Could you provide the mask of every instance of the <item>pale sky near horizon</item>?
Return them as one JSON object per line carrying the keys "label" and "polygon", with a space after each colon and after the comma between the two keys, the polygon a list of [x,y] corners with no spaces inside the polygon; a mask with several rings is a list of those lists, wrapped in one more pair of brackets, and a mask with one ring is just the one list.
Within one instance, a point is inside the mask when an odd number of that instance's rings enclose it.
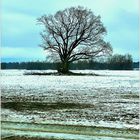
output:
{"label": "pale sky near horizon", "polygon": [[1,39],[2,51],[1,55],[2,59],[1,60],[5,62],[14,62],[29,61],[46,60],[46,55],[42,48],[38,47],[39,44],[41,44],[41,37],[39,34],[42,30],[41,26],[37,25],[36,19],[41,16],[45,14],[53,14],[59,10],[62,10],[69,7],[74,6],[78,6],[78,5],[86,7],[94,12],[95,15],[100,15],[103,23],[107,30],[106,40],[110,42],[113,48],[113,53],[124,54],[130,53],[135,61],[139,60],[139,30],[139,0],[27,0],[29,1],[21,0],[2,0],[1,5],[1,17],[2,23],[1,27],[2,27],[1,33],[2,35]]}

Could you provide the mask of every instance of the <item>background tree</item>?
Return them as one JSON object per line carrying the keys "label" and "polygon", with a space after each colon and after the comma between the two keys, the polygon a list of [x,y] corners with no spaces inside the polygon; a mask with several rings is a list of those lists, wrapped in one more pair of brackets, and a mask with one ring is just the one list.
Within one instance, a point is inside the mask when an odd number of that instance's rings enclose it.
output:
{"label": "background tree", "polygon": [[68,73],[69,71],[69,65],[70,63],[75,61],[84,59],[88,59],[92,57],[98,57],[107,54],[111,54],[112,50],[112,49],[109,43],[104,41],[102,37],[106,34],[106,30],[102,23],[100,19],[100,16],[95,16],[92,11],[85,8],[78,6],[80,7],[73,7],[60,11],[53,15],[45,15],[39,18],[38,17],[38,22],[44,26],[45,28],[41,34],[43,41],[43,42],[40,46],[44,48],[44,50],[46,50],[55,58],[60,62],[58,69],[58,72],[64,73]]}
{"label": "background tree", "polygon": [[132,70],[133,68],[133,60],[131,55],[129,54],[122,55],[120,54],[116,54],[114,55],[109,58],[108,57],[108,61],[109,69],[116,70]]}

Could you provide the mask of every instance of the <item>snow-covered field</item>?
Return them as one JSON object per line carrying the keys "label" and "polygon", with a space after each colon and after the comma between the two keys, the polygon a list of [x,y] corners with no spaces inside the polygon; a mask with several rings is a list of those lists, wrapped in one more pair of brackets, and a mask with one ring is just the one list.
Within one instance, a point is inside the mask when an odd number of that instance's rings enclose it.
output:
{"label": "snow-covered field", "polygon": [[[1,97],[2,101],[2,111],[1,113],[2,121],[23,122],[27,122],[45,124],[54,124],[75,125],[94,126],[105,127],[122,128],[126,128],[139,129],[139,83],[139,71],[115,71],[103,70],[93,71],[89,70],[79,71],[73,71],[79,73],[94,73],[100,76],[56,76],[50,75],[46,76],[28,75],[24,75],[24,73],[30,72],[26,70],[1,70],[1,89],[2,93]],[[45,110],[37,108],[29,109],[33,106],[27,106],[27,102],[37,103],[41,103],[46,106]],[[21,103],[19,104],[23,106],[21,111],[20,109],[20,105],[18,110],[7,105],[9,102],[13,102],[16,104]],[[51,70],[46,71],[40,71],[43,72],[55,72]],[[26,103],[26,109],[22,110],[25,105]],[[55,107],[61,105],[60,109]],[[48,110],[46,109],[48,106]]]}

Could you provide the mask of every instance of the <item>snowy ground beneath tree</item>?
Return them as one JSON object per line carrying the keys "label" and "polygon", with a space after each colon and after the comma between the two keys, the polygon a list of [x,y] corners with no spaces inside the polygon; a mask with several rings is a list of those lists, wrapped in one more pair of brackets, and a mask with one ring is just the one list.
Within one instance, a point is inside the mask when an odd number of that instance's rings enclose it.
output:
{"label": "snowy ground beneath tree", "polygon": [[[1,70],[1,89],[2,93],[1,97],[2,103],[2,110],[1,115],[2,121],[13,122],[37,123],[42,124],[57,124],[81,126],[91,126],[130,129],[138,130],[139,128],[139,71],[111,71],[107,70],[101,71],[102,70],[96,71],[87,70],[79,71],[73,71],[79,73],[94,73],[100,76],[56,76],[50,75],[48,76],[24,75],[24,73],[30,72],[26,70]],[[46,71],[39,71],[42,72],[55,72],[51,70]]]}

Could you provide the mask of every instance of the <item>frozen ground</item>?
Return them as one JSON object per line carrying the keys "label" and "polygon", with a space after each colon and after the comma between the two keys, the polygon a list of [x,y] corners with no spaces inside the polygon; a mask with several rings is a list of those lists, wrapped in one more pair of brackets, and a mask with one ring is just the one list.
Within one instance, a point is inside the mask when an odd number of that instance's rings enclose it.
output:
{"label": "frozen ground", "polygon": [[[73,72],[90,73],[95,73],[101,76],[52,76],[54,75],[46,76],[40,76],[22,75],[30,71],[25,70],[1,70],[1,74],[2,108],[2,121],[23,122],[46,124],[81,125],[87,126],[110,127],[117,128],[138,129],[139,127],[139,89],[139,71],[91,71],[87,70],[83,71],[75,71]],[[50,70],[48,71],[40,71],[43,72],[53,72]]]}

